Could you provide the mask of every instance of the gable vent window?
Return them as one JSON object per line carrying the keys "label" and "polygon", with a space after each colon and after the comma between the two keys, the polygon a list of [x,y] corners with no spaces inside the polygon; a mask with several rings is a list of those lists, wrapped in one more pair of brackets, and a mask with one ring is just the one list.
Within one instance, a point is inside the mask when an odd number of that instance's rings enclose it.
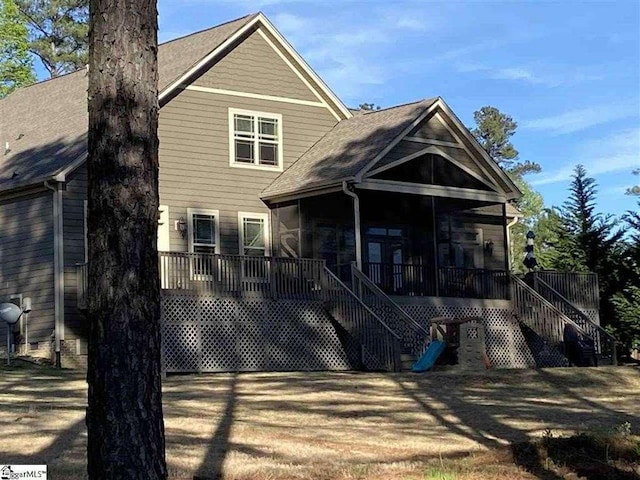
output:
{"label": "gable vent window", "polygon": [[230,151],[230,163],[231,167],[249,168],[282,171],[282,116],[278,114],[229,109]]}

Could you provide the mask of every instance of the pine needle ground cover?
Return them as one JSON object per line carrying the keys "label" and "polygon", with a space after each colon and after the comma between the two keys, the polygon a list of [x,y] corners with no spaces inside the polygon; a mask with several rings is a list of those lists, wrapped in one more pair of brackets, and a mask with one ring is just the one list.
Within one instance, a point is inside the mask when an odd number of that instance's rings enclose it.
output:
{"label": "pine needle ground cover", "polygon": [[[606,367],[601,368],[494,371],[472,374],[437,372],[425,375],[361,373],[273,373],[169,376],[164,383],[164,410],[170,478],[179,479],[419,479],[438,480],[461,479],[640,479],[640,437],[640,370],[633,367]],[[48,463],[52,478],[84,479],[86,438],[84,415],[86,404],[85,374],[23,364],[0,368],[0,427],[4,435],[0,447],[0,463]]]}

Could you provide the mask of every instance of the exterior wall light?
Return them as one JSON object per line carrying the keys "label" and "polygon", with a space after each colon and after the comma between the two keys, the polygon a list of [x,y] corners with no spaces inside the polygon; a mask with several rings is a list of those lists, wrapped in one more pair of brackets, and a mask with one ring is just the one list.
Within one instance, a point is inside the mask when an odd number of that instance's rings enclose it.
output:
{"label": "exterior wall light", "polygon": [[493,254],[494,244],[492,240],[490,238],[485,244],[485,251],[487,254],[487,255],[491,257]]}
{"label": "exterior wall light", "polygon": [[187,223],[184,217],[181,217],[177,220],[176,225],[176,229],[184,240],[187,236]]}

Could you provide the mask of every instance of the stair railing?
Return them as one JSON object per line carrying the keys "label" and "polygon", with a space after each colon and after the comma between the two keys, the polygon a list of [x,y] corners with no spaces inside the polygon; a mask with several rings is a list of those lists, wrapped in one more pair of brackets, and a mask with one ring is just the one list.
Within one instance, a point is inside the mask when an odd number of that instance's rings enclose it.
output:
{"label": "stair railing", "polygon": [[583,329],[594,341],[596,351],[601,357],[609,359],[614,363],[616,356],[616,342],[615,338],[603,328],[594,322],[586,315],[576,307],[566,298],[546,282],[536,276],[533,280],[534,284],[533,287],[540,295],[546,299]]}
{"label": "stair railing", "polygon": [[430,340],[430,332],[409,315],[390,298],[353,263],[351,269],[353,285],[353,291],[359,299],[381,318],[402,340],[403,350],[409,352],[419,358],[424,352]]}
{"label": "stair railing", "polygon": [[524,324],[546,340],[549,344],[557,348],[561,347],[563,343],[565,325],[571,325],[580,333],[585,336],[590,337],[589,333],[562,312],[525,282],[513,274],[511,274],[512,294],[513,304],[517,318]]}
{"label": "stair railing", "polygon": [[401,371],[401,356],[400,337],[349,289],[335,274],[325,267],[322,278],[322,299],[327,310],[332,316],[363,348],[370,357],[362,359],[366,365],[370,359],[376,361],[380,364],[373,367],[396,372]]}

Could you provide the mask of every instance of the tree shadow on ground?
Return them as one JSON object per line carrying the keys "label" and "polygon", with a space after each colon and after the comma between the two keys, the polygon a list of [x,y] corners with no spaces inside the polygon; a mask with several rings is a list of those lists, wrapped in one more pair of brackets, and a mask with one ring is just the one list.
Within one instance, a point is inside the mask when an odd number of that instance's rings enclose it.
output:
{"label": "tree shadow on ground", "polygon": [[515,463],[540,478],[549,480],[562,478],[551,469],[571,472],[586,480],[640,480],[640,444],[636,437],[612,436],[596,436],[584,434],[579,434],[569,437],[554,438],[548,435],[541,440],[516,444],[512,445],[511,449]]}
{"label": "tree shadow on ground", "polygon": [[231,428],[234,420],[234,412],[237,402],[237,387],[239,379],[237,374],[233,374],[230,378],[225,401],[225,407],[220,415],[220,419],[211,440],[204,458],[197,472],[194,476],[194,480],[217,480],[223,478],[223,466],[225,458],[231,446],[230,441]]}

